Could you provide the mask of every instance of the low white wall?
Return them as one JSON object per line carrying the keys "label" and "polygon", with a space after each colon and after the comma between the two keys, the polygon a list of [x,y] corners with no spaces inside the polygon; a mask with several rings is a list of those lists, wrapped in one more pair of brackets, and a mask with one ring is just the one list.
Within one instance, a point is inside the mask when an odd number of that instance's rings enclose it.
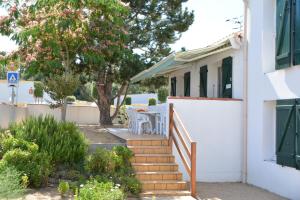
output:
{"label": "low white wall", "polygon": [[9,124],[13,122],[20,122],[26,118],[27,114],[27,108],[25,107],[17,107],[5,104],[0,104],[0,128],[8,128]]}
{"label": "low white wall", "polygon": [[[173,103],[175,109],[189,133],[192,139],[197,142],[197,181],[208,182],[237,182],[241,181],[242,173],[242,155],[243,150],[242,145],[243,140],[242,129],[242,101],[201,100],[173,99],[168,99],[168,103]],[[179,155],[177,153],[176,160],[180,166],[180,170],[184,173],[185,180],[188,176]],[[176,147],[173,152],[177,152]]]}
{"label": "low white wall", "polygon": [[[50,109],[49,105],[39,104],[29,104],[23,107],[14,107],[10,105],[6,104],[0,104],[0,128],[7,128],[11,122],[20,122],[30,116],[34,116],[36,117],[42,115],[52,115],[57,120],[61,120],[61,112],[60,108],[54,109]],[[79,124],[98,124],[99,122],[100,113],[97,106],[78,106],[68,105],[67,112],[66,121],[73,122]],[[115,111],[112,108],[111,112]]]}
{"label": "low white wall", "polygon": [[[154,99],[158,100],[157,94],[151,93],[153,94],[133,94],[127,95],[127,97],[131,97],[132,104],[144,104],[148,105],[148,102],[150,98],[154,98]],[[117,102],[117,99],[115,99],[114,103],[116,106]],[[121,101],[123,100],[124,96],[121,96]]]}
{"label": "low white wall", "polygon": [[[96,106],[80,106],[68,105],[67,110],[66,121],[74,122],[80,124],[98,124],[99,120],[100,113],[98,107]],[[48,105],[39,104],[41,105],[33,104],[29,104],[28,107],[28,116],[50,115],[53,115],[56,120],[60,120],[61,118],[61,109],[59,108],[55,109],[51,109]]]}

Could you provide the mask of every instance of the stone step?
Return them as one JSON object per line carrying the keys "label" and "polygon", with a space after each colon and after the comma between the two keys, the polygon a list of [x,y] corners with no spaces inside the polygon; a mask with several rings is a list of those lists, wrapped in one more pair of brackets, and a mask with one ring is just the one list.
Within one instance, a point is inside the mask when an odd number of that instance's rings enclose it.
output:
{"label": "stone step", "polygon": [[128,139],[127,142],[127,146],[168,146],[168,139],[151,139],[145,140],[133,139]]}
{"label": "stone step", "polygon": [[191,192],[187,190],[181,190],[177,191],[171,190],[151,190],[147,191],[140,193],[140,196],[143,197],[151,197],[153,200],[153,197],[162,197],[161,200],[162,199],[166,200],[164,197],[179,196],[189,196],[189,197],[191,196]]}
{"label": "stone step", "polygon": [[132,165],[136,172],[146,172],[165,171],[178,171],[178,165],[174,163],[132,163]]}
{"label": "stone step", "polygon": [[136,172],[136,177],[141,181],[156,181],[173,180],[182,180],[182,173],[178,172],[174,172],[170,171],[172,172]]}
{"label": "stone step", "polygon": [[171,154],[135,154],[133,158],[131,158],[131,162],[134,163],[174,163],[175,161],[175,159],[173,155]]}
{"label": "stone step", "polygon": [[171,147],[167,146],[127,146],[129,149],[133,151],[133,153],[138,154],[168,154],[172,153],[172,151]]}
{"label": "stone step", "polygon": [[187,188],[187,183],[184,181],[141,181],[142,187],[142,191],[146,192],[147,191],[167,190],[176,190],[174,191],[182,190],[186,190]]}

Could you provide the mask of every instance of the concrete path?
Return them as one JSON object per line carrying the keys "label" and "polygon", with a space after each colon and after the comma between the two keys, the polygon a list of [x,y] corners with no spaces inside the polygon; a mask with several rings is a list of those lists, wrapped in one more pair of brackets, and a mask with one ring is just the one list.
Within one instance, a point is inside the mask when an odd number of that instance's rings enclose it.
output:
{"label": "concrete path", "polygon": [[238,183],[198,183],[197,186],[197,191],[201,200],[286,200],[286,199],[274,194],[262,189],[252,186],[246,184]]}

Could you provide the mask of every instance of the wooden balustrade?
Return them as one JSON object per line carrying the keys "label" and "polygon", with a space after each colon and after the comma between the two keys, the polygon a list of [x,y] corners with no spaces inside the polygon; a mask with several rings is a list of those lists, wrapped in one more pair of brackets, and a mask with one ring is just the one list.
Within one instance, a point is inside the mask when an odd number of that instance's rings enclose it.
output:
{"label": "wooden balustrade", "polygon": [[[196,199],[196,142],[193,141],[190,136],[188,132],[182,122],[180,118],[174,109],[174,105],[170,103],[169,108],[169,144],[172,148],[173,144],[174,144],[179,154],[184,165],[186,170],[190,177],[190,186],[191,196],[195,197]],[[188,158],[188,161],[186,158],[180,147],[180,144],[182,145]],[[189,147],[186,141],[187,139],[190,146],[190,149]],[[179,144],[177,138],[179,138],[180,143]],[[179,130],[183,130],[182,132]],[[176,117],[176,122],[175,120]]]}

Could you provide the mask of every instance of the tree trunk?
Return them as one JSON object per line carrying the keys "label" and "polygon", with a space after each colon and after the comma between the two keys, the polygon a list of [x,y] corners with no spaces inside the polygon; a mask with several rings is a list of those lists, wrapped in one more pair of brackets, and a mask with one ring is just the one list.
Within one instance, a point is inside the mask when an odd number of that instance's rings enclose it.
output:
{"label": "tree trunk", "polygon": [[65,122],[66,120],[67,105],[67,101],[66,98],[65,98],[61,108],[61,121]]}
{"label": "tree trunk", "polygon": [[[110,99],[111,97],[111,93],[112,83],[107,83],[104,86],[104,83],[98,83],[97,88],[99,96],[98,102],[98,106],[100,113],[100,125],[112,125],[112,119],[110,115],[110,111],[111,103]],[[109,85],[111,84],[111,86]]]}

